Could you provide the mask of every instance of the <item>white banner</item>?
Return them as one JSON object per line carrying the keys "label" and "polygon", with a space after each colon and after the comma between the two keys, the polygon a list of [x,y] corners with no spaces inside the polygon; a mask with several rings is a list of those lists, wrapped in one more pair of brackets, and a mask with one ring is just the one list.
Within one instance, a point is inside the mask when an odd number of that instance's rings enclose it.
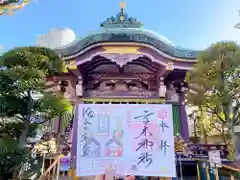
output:
{"label": "white banner", "polygon": [[214,166],[221,167],[222,166],[220,152],[220,150],[211,150],[213,151],[209,151],[208,154],[211,168],[212,167],[216,167]]}
{"label": "white banner", "polygon": [[172,105],[136,104],[84,104],[79,106],[78,113],[78,128],[77,161],[77,176],[86,176],[104,174],[105,169],[112,165],[118,175],[130,175],[151,176],[174,177],[176,176],[176,171],[174,147]]}

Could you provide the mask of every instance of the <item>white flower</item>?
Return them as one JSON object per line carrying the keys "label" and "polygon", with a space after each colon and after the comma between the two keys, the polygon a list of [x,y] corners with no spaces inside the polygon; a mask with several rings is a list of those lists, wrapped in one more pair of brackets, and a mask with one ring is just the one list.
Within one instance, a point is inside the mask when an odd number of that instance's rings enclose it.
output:
{"label": "white flower", "polygon": [[26,162],[23,166],[23,171],[27,171],[31,169],[31,164],[27,162],[27,164]]}

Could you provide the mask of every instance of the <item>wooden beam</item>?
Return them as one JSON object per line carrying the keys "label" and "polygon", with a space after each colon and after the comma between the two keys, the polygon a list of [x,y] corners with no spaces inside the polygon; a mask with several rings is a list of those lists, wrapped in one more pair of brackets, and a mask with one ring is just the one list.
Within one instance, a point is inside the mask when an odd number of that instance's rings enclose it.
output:
{"label": "wooden beam", "polygon": [[165,100],[163,99],[158,98],[160,99],[155,98],[157,99],[143,99],[127,98],[80,98],[81,101],[92,103],[97,103],[101,102],[105,103],[109,103],[113,102],[118,103],[142,103],[149,104],[147,103],[161,104],[165,103]]}

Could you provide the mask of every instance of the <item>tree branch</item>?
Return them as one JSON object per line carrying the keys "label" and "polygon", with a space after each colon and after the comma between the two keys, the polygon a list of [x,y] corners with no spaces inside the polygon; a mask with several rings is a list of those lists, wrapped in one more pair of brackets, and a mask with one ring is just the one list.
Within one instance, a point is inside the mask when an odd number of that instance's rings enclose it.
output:
{"label": "tree branch", "polygon": [[238,114],[234,119],[234,125],[239,125],[240,123],[240,112],[236,113]]}
{"label": "tree branch", "polygon": [[221,122],[225,124],[226,122],[219,114],[216,109],[217,108],[213,109],[209,106],[207,104],[203,105],[208,109],[212,111],[209,112],[211,113],[217,116],[217,117]]}
{"label": "tree branch", "polygon": [[234,107],[233,112],[233,124],[238,124],[239,123],[238,120],[240,117],[240,103],[237,99],[237,105]]}
{"label": "tree branch", "polygon": [[210,122],[211,126],[218,131],[220,135],[221,135],[224,142],[226,145],[226,140],[225,135],[223,130],[225,130],[221,128],[221,129],[216,126],[215,123]]}
{"label": "tree branch", "polygon": [[50,120],[45,120],[41,122],[34,122],[34,124],[43,124],[48,121]]}
{"label": "tree branch", "polygon": [[15,117],[20,120],[22,121],[26,120],[22,117],[17,115]]}

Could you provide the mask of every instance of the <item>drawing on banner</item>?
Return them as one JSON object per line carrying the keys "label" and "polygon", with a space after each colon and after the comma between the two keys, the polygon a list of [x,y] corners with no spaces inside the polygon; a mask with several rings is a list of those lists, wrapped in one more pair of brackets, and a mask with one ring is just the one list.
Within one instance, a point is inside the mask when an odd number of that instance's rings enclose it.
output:
{"label": "drawing on banner", "polygon": [[88,108],[87,109],[83,109],[83,133],[81,137],[82,138],[81,143],[82,148],[82,152],[81,156],[88,157],[100,157],[101,151],[100,143],[97,141],[89,129],[89,125],[91,125],[92,124],[91,119],[95,117],[95,113],[92,109]]}
{"label": "drawing on banner", "polygon": [[105,113],[98,112],[97,115],[98,113],[98,126],[97,135],[107,136],[109,135],[110,119],[110,114],[109,112]]}
{"label": "drawing on banner", "polygon": [[113,164],[118,175],[136,175],[151,176],[176,177],[174,145],[173,125],[172,114],[172,105],[149,105],[119,104],[85,104],[80,106],[79,110],[78,133],[79,135],[77,149],[77,176],[85,176],[103,174],[106,168]]}
{"label": "drawing on banner", "polygon": [[118,116],[116,122],[116,128],[113,132],[113,134],[110,140],[108,140],[105,146],[106,151],[105,149],[106,155],[108,157],[118,157],[122,156],[123,151],[123,147],[122,142],[123,132],[121,124],[121,121]]}
{"label": "drawing on banner", "polygon": [[161,120],[166,120],[168,117],[168,112],[164,109],[162,109],[158,111],[158,119]]}

